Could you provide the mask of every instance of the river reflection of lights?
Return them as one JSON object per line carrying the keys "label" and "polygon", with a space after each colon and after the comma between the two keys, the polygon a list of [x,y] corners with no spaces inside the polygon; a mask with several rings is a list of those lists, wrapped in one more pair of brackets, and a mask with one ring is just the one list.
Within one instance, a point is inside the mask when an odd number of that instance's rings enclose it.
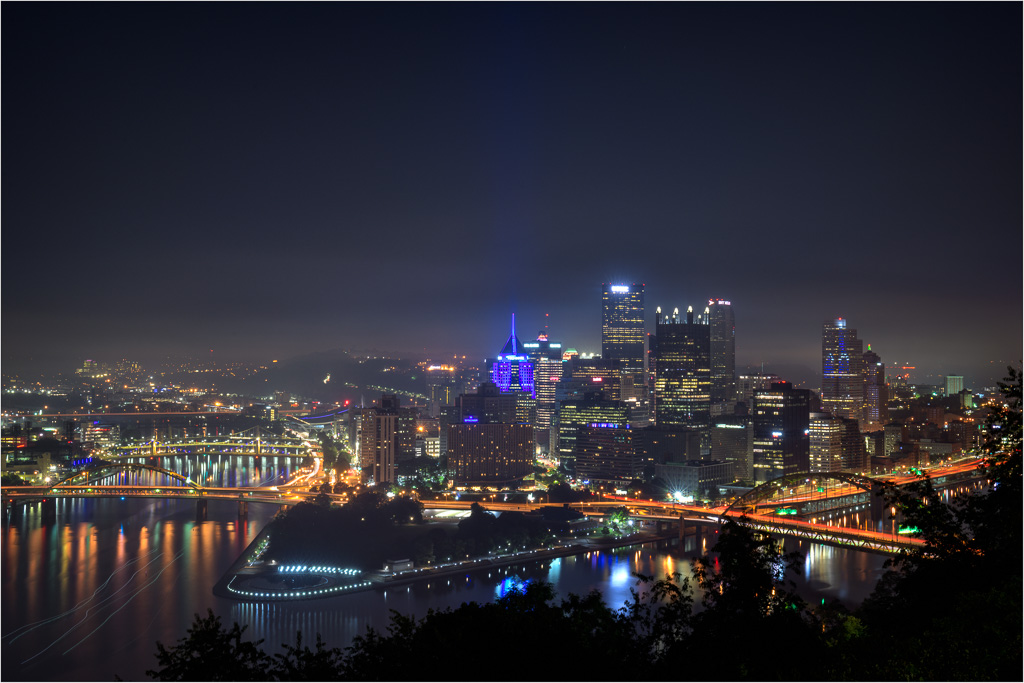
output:
{"label": "river reflection of lights", "polygon": [[623,587],[629,583],[631,575],[630,565],[628,561],[622,560],[617,560],[611,572],[611,585],[614,587]]}
{"label": "river reflection of lights", "polygon": [[499,598],[504,597],[512,591],[523,591],[530,582],[530,579],[524,580],[514,576],[510,576],[505,578],[495,586],[495,597]]}

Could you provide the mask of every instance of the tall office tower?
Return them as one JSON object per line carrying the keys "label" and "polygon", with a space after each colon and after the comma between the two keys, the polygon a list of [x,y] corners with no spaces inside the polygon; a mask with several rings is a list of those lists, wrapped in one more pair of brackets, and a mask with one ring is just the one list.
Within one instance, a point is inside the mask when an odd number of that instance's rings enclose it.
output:
{"label": "tall office tower", "polygon": [[443,459],[447,459],[448,447],[448,426],[461,423],[461,407],[457,403],[454,405],[440,407],[439,424],[439,447],[440,455]]}
{"label": "tall office tower", "polygon": [[[590,392],[582,397],[561,402],[556,418],[557,438],[553,445],[562,464],[571,471],[575,471],[577,452],[577,439],[580,428],[593,423],[628,424],[628,408],[623,402],[607,399],[602,392]],[[555,434],[554,428],[551,434]]]}
{"label": "tall office tower", "polygon": [[489,363],[491,381],[498,386],[500,391],[515,394],[517,402],[517,422],[533,424],[536,417],[536,396],[534,363],[529,360],[522,342],[518,340],[515,330],[515,317],[513,314],[511,334],[498,357]]}
{"label": "tall office tower", "polygon": [[517,482],[531,472],[535,445],[532,426],[519,421],[516,414],[516,395],[500,391],[498,386],[490,382],[483,382],[476,393],[460,395],[457,400],[459,414],[446,425],[448,471],[456,483],[463,485],[506,485]]}
{"label": "tall office tower", "polygon": [[842,437],[842,471],[853,473],[871,473],[870,461],[866,453],[865,441],[856,420],[841,417],[844,429]]}
{"label": "tall office tower", "polygon": [[855,329],[847,327],[847,321],[841,318],[824,322],[822,337],[822,366],[823,372],[821,398],[823,411],[828,412],[837,417],[842,417],[860,421],[863,417],[865,398],[864,362],[862,342],[858,337]]}
{"label": "tall office tower", "polygon": [[457,419],[450,420],[450,424],[475,423],[489,424],[494,423],[503,423],[508,424],[521,423],[517,414],[516,396],[507,392],[501,392],[496,384],[489,382],[483,382],[475,393],[469,393],[460,395],[457,400],[458,411]]}
{"label": "tall office tower", "polygon": [[505,424],[465,423],[448,426],[448,469],[456,483],[460,485],[505,486],[517,484],[532,471],[534,444],[532,426],[523,424]]}
{"label": "tall office tower", "polygon": [[528,393],[535,399],[534,370],[533,363],[528,360],[525,349],[517,337],[515,331],[515,317],[513,313],[511,333],[506,343],[497,357],[491,364],[490,376],[492,381],[504,392],[521,392]]}
{"label": "tall office tower", "polygon": [[358,440],[359,463],[362,468],[372,467],[372,477],[376,484],[394,482],[397,462],[401,459],[415,457],[415,434],[416,410],[412,408],[400,408],[398,396],[383,394],[378,407],[366,408],[361,411]]}
{"label": "tall office tower", "polygon": [[863,364],[865,381],[864,388],[865,400],[861,423],[864,432],[879,432],[888,421],[888,389],[885,376],[885,366],[878,354],[872,351],[869,343],[868,349],[863,355]]}
{"label": "tall office tower", "polygon": [[585,392],[597,390],[604,392],[607,398],[614,400],[623,400],[623,382],[629,384],[632,380],[632,375],[622,375],[619,362],[593,358],[574,358],[564,365],[565,373],[566,391],[571,392],[575,386],[578,392]]}
{"label": "tall office tower", "polygon": [[628,424],[595,422],[581,427],[577,433],[576,456],[576,470],[577,478],[594,483],[627,483],[642,476],[643,465],[633,443],[633,431]]}
{"label": "tall office tower", "polygon": [[[647,349],[647,373],[645,377],[647,385],[646,393],[649,410],[649,422],[654,425],[656,418],[656,403],[654,394],[656,382],[657,352],[657,336],[649,333],[647,337],[648,348]],[[662,315],[660,307],[656,309],[656,323],[660,320]]]}
{"label": "tall office tower", "polygon": [[426,379],[429,416],[438,417],[442,406],[452,405],[458,392],[456,390],[456,367],[449,365],[434,365],[426,367]]}
{"label": "tall office tower", "polygon": [[382,394],[380,405],[380,412],[397,416],[396,429],[396,458],[398,462],[415,457],[416,423],[418,416],[418,410],[413,407],[400,407],[400,396],[394,395]]}
{"label": "tall office tower", "polygon": [[749,413],[749,411],[755,392],[768,390],[772,383],[780,381],[780,378],[776,374],[767,373],[765,374],[741,375],[738,377],[736,395],[737,401],[745,404]]}
{"label": "tall office tower", "polygon": [[602,287],[602,359],[619,361],[622,374],[634,375],[634,384],[638,386],[644,384],[645,332],[644,303],[644,284],[634,283],[630,285],[604,283]]}
{"label": "tall office tower", "polygon": [[695,317],[690,306],[685,321],[679,317],[677,308],[672,316],[665,316],[657,322],[656,330],[657,346],[655,393],[655,422],[658,429],[688,428],[702,432],[702,454],[710,451],[710,403],[711,389],[710,328],[707,319],[707,308],[704,316]]}
{"label": "tall office tower", "polygon": [[810,415],[809,434],[810,463],[809,472],[835,472],[842,471],[843,439],[845,428],[841,419],[833,417],[830,413],[811,412]]}
{"label": "tall office tower", "polygon": [[736,387],[735,374],[735,325],[734,314],[730,301],[719,299],[710,299],[708,303],[710,330],[711,372],[712,385],[711,392],[711,402],[713,406],[725,404],[735,400]]}
{"label": "tall office tower", "polygon": [[908,436],[907,429],[902,423],[887,423],[883,428],[884,436],[884,456],[889,457],[899,452],[900,443],[906,441]]}
{"label": "tall office tower", "polygon": [[394,483],[396,479],[397,453],[397,429],[398,419],[397,415],[388,415],[384,414],[374,416],[371,428],[375,430],[376,451],[373,466],[373,481],[377,484]]}
{"label": "tall office tower", "polygon": [[552,419],[557,408],[556,395],[558,385],[562,378],[563,371],[562,346],[561,342],[550,342],[547,332],[541,331],[535,341],[522,343],[528,359],[534,364],[534,382],[536,402],[535,442],[544,451],[549,451],[550,441],[549,437]]}
{"label": "tall office tower", "polygon": [[947,397],[957,395],[964,389],[963,382],[963,376],[947,375],[945,378],[945,394]]}
{"label": "tall office tower", "polygon": [[810,391],[794,389],[789,382],[776,382],[766,391],[755,393],[753,400],[752,419],[754,426],[753,464],[755,481],[759,484],[787,474],[809,471],[809,439]]}
{"label": "tall office tower", "polygon": [[753,427],[750,417],[725,417],[714,420],[711,432],[712,436],[711,457],[716,460],[731,463],[733,467],[733,472],[736,479],[744,481],[752,481],[754,477],[753,470]]}

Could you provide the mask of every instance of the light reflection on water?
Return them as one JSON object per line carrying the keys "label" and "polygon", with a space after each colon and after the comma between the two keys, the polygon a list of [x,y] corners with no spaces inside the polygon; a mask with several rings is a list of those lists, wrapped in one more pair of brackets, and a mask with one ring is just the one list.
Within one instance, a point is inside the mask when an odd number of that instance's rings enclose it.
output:
{"label": "light reflection on water", "polygon": [[[59,501],[56,522],[44,520],[37,506],[13,517],[3,528],[3,613],[2,670],[4,680],[111,680],[116,674],[128,680],[145,680],[144,670],[155,667],[155,640],[171,645],[186,632],[196,612],[204,616],[209,607],[228,625],[236,621],[247,626],[246,637],[265,640],[263,648],[276,653],[301,630],[308,645],[321,633],[327,646],[344,646],[369,626],[385,632],[391,610],[423,617],[428,609],[454,608],[465,602],[487,602],[507,591],[513,581],[540,580],[550,581],[560,597],[600,590],[613,607],[625,603],[636,584],[633,571],[659,578],[677,572],[690,577],[690,557],[664,544],[635,546],[501,568],[483,569],[464,574],[322,600],[282,603],[244,603],[213,597],[211,587],[277,511],[276,506],[250,503],[248,519],[239,519],[235,503],[210,501],[206,521],[196,521],[194,501],[170,500],[77,499]],[[858,602],[871,591],[885,557],[850,550],[793,542],[808,555],[799,581],[809,594]]]}
{"label": "light reflection on water", "polygon": [[[185,455],[153,456],[127,458],[127,462],[153,465],[181,474],[202,485],[217,487],[249,487],[279,485],[288,481],[295,470],[309,464],[310,458],[287,456],[250,456],[189,454]],[[153,483],[166,485],[178,483],[163,475],[145,475],[153,478]]]}

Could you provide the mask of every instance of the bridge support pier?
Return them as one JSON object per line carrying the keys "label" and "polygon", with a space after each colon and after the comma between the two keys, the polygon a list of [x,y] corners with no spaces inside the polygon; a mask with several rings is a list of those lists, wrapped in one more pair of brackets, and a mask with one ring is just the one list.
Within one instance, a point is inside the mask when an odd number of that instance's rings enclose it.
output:
{"label": "bridge support pier", "polygon": [[208,501],[204,499],[200,499],[196,501],[196,521],[206,521],[208,514]]}
{"label": "bridge support pier", "polygon": [[42,500],[41,505],[41,514],[43,522],[55,521],[57,514],[57,503],[56,498],[51,496]]}
{"label": "bridge support pier", "polygon": [[870,511],[870,515],[873,521],[878,522],[883,520],[887,520],[890,514],[889,506],[887,506],[881,487],[876,487],[872,489]]}
{"label": "bridge support pier", "polygon": [[248,501],[239,501],[238,506],[238,518],[248,518]]}
{"label": "bridge support pier", "polygon": [[680,514],[679,527],[679,535],[680,545],[684,553],[687,552],[694,552],[703,553],[709,550],[708,546],[711,537],[710,528],[706,524],[694,523],[687,524],[686,520]]}

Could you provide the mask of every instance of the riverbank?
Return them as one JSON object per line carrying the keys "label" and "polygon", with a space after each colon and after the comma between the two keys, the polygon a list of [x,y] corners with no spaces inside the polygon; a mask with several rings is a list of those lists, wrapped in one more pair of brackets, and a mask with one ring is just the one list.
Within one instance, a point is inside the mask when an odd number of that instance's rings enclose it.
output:
{"label": "riverbank", "polygon": [[649,532],[636,532],[630,535],[615,538],[607,537],[600,537],[581,539],[560,539],[566,545],[557,545],[551,548],[528,550],[510,554],[490,557],[472,558],[459,562],[435,566],[421,567],[399,572],[385,574],[381,572],[371,578],[377,587],[388,587],[405,584],[428,578],[439,578],[487,568],[500,567],[526,562],[539,561],[634,545],[678,538],[678,532],[660,534]]}
{"label": "riverbank", "polygon": [[[363,572],[332,566],[298,566],[283,568],[275,564],[260,565],[257,558],[270,542],[272,523],[269,523],[254,539],[213,587],[213,595],[234,600],[249,601],[314,600],[349,593],[404,585],[424,579],[441,578],[478,570],[536,561],[541,561],[627,546],[677,538],[677,532],[663,533],[640,531],[624,536],[601,536],[579,539],[560,538],[556,546],[485,557],[469,558],[463,561],[434,566],[419,567],[397,572]],[[285,573],[294,583],[284,583],[281,579]]]}

